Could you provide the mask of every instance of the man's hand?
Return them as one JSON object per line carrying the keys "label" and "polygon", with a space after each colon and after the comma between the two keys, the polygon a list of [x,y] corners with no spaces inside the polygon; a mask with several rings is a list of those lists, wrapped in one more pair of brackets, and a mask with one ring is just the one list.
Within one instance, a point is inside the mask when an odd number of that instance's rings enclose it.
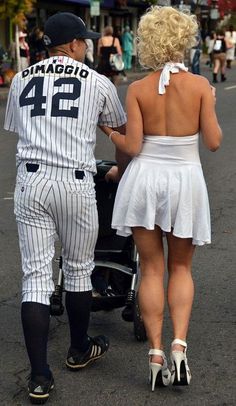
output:
{"label": "man's hand", "polygon": [[112,166],[110,170],[106,173],[105,178],[105,179],[107,182],[111,181],[117,183],[119,182],[120,178],[118,168],[117,166]]}

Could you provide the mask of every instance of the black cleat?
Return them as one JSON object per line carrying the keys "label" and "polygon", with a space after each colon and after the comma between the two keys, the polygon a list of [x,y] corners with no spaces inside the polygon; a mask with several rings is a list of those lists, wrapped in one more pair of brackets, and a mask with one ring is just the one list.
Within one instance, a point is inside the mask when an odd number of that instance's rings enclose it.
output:
{"label": "black cleat", "polygon": [[88,365],[89,363],[94,361],[100,358],[105,355],[105,354],[108,350],[109,346],[109,341],[107,337],[101,335],[93,337],[89,337],[90,343],[88,350],[85,352],[81,352],[76,349],[70,348],[69,349],[66,361],[66,366],[71,370],[75,371]]}
{"label": "black cleat", "polygon": [[45,376],[36,376],[33,378],[31,377],[29,381],[28,387],[29,397],[32,404],[45,404],[49,397],[49,393],[54,387],[54,380],[52,375],[52,373],[50,378],[46,378]]}

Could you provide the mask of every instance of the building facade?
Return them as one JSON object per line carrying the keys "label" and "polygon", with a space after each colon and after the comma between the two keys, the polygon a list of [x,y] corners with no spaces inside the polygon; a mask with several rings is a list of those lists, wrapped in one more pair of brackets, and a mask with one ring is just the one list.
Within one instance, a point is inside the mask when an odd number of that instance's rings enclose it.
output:
{"label": "building facade", "polygon": [[[135,37],[139,19],[149,5],[148,1],[140,0],[101,0],[99,3],[99,15],[92,15],[94,10],[92,8],[95,0],[37,0],[34,10],[31,15],[27,16],[28,22],[27,31],[30,32],[35,25],[43,28],[46,19],[51,15],[59,11],[65,11],[72,12],[82,17],[86,22],[87,26],[91,29],[102,33],[103,29],[106,25],[112,25],[116,32],[121,31],[128,24]],[[235,0],[158,0],[158,4],[163,5],[171,5],[180,8],[187,8],[197,15],[203,32],[208,32],[213,24],[215,25],[220,17],[230,12],[236,11]],[[3,21],[0,20],[0,44],[7,50],[11,42],[14,38],[14,27],[9,20]]]}

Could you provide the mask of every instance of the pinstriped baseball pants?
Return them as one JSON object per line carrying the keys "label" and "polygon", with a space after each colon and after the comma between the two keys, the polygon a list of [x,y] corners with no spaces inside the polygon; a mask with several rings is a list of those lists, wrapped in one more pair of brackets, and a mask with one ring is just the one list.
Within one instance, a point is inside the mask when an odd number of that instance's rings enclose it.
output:
{"label": "pinstriped baseball pants", "polygon": [[66,291],[77,292],[92,290],[91,279],[91,274],[94,267],[94,251],[98,233],[98,219],[93,176],[90,172],[86,172],[83,179],[76,179],[74,170],[70,169],[51,167],[40,164],[36,173],[28,172],[23,161],[18,168],[14,199],[14,208],[18,229],[23,272],[22,293],[22,302],[31,301],[49,305],[51,295],[54,290],[54,285],[52,277],[52,260],[55,252],[54,243],[58,237],[62,246],[64,285]]}

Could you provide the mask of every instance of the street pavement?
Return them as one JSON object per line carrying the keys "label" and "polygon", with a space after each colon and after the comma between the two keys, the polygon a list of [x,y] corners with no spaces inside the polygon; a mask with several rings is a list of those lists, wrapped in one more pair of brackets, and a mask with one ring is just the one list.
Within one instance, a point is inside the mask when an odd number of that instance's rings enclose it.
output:
{"label": "street pavement", "polygon": [[[192,375],[192,381],[190,387],[178,387],[158,388],[152,393],[148,384],[148,343],[137,342],[133,333],[133,324],[124,322],[121,317],[121,309],[108,312],[96,312],[91,315],[90,335],[105,334],[109,336],[111,344],[109,352],[103,359],[81,371],[74,373],[67,370],[64,363],[69,343],[68,325],[66,315],[51,319],[48,359],[55,377],[55,388],[47,404],[61,406],[93,406],[97,405],[112,406],[236,406],[235,378],[236,374],[236,350],[235,341],[236,307],[235,290],[236,282],[236,168],[236,139],[235,135],[236,123],[236,66],[227,71],[227,82],[216,84],[217,94],[217,112],[224,135],[222,146],[216,153],[209,152],[200,144],[200,153],[209,193],[212,221],[212,245],[197,248],[193,266],[193,273],[196,291],[188,339],[188,357]],[[1,356],[0,385],[0,406],[27,406],[26,378],[29,372],[29,365],[25,351],[20,320],[21,281],[20,260],[16,225],[13,213],[13,197],[15,177],[15,162],[16,136],[2,130],[6,98],[2,93],[0,107],[0,238],[0,313],[1,327],[0,334]],[[114,146],[98,131],[96,154],[97,159],[114,159]],[[172,338],[169,316],[166,312],[164,323],[164,340],[167,356]],[[122,82],[118,89],[121,100],[124,101],[128,83]],[[202,62],[202,74],[211,79],[211,70]],[[58,266],[54,263],[55,274]]]}

